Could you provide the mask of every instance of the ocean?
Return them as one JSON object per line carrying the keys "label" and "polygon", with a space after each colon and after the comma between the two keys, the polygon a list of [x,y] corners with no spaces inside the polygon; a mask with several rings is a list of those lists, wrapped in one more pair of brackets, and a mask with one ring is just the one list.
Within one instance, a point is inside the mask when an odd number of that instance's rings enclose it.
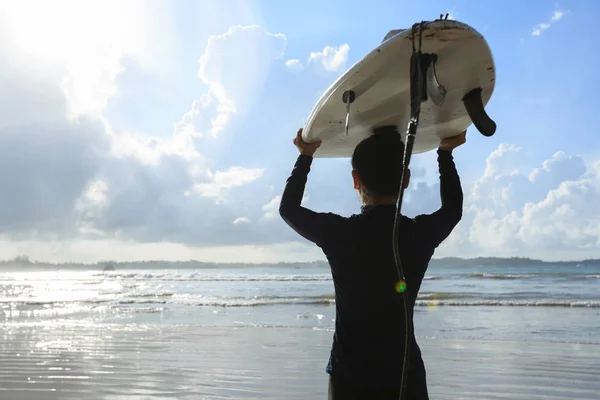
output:
{"label": "ocean", "polygon": [[[0,272],[0,359],[0,399],[50,398],[76,398],[87,392],[93,398],[177,398],[326,398],[326,377],[324,372],[334,328],[335,306],[333,283],[328,269],[320,266],[260,266],[192,269],[150,269],[22,271]],[[507,368],[499,366],[487,376],[497,384],[490,386],[490,398],[600,398],[600,333],[600,266],[547,265],[531,267],[430,267],[422,286],[415,311],[415,330],[425,359],[433,392],[440,398],[466,398],[482,396],[482,387],[454,384],[452,392],[432,371],[452,371],[453,365],[468,368],[483,362],[482,357],[495,364],[504,358]],[[534,378],[534,395],[521,386],[499,390],[497,380],[512,371],[510,366],[527,360],[537,369],[540,363],[552,363],[558,370],[541,374],[551,385],[573,386],[581,389],[545,392]],[[146,370],[141,380],[171,379],[161,387],[147,382],[141,386],[134,373]],[[596,372],[574,376],[569,363],[595,368]],[[121,381],[114,381],[117,364],[125,371]],[[188,375],[193,377],[187,384],[174,381]],[[239,372],[222,375],[214,371],[230,369]],[[245,375],[254,383],[233,379]],[[298,378],[299,370],[313,378]],[[279,383],[264,383],[276,375]],[[250,354],[236,359],[236,352]],[[437,366],[438,358],[447,364]]]}

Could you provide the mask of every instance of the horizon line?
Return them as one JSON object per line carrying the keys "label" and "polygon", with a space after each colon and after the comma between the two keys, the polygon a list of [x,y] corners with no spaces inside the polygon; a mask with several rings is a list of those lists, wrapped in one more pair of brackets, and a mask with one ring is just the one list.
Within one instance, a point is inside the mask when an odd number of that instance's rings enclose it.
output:
{"label": "horizon line", "polygon": [[[329,264],[328,260],[298,261],[280,261],[258,262],[250,262],[236,261],[232,262],[224,261],[204,261],[195,259],[183,260],[137,260],[133,261],[115,260],[101,260],[93,262],[67,261],[56,262],[37,260],[33,260],[26,256],[20,256],[10,259],[0,260],[0,265],[5,264],[23,264],[56,266],[65,265],[93,266],[115,264],[134,264],[157,263],[173,264],[190,263],[224,265],[275,265],[298,264]],[[461,257],[450,256],[446,257],[437,257],[431,258],[430,262],[459,261],[489,261],[493,260],[504,261],[516,261],[531,262],[551,264],[600,262],[600,258],[595,258],[564,260],[546,260],[528,257],[499,257],[493,256]]]}

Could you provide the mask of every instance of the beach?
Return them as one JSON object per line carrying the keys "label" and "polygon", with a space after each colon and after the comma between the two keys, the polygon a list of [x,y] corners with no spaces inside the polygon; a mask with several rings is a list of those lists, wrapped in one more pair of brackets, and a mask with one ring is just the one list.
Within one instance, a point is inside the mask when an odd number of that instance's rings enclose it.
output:
{"label": "beach", "polygon": [[[0,276],[1,321],[0,330],[0,399],[325,399],[327,392],[327,376],[324,371],[332,340],[335,309],[331,282],[326,270],[272,269],[262,268],[251,270],[121,271],[3,272]],[[600,308],[595,290],[599,281],[592,269],[564,274],[557,269],[500,273],[489,269],[429,271],[415,315],[416,332],[427,369],[431,399],[600,399]]]}
{"label": "beach", "polygon": [[[326,398],[327,380],[324,367],[331,340],[331,333],[307,328],[200,328],[173,326],[169,327],[149,326],[145,328],[72,326],[59,328],[50,326],[43,328],[31,327],[2,331],[1,357],[2,365],[0,398],[5,399],[247,399],[297,399]],[[427,368],[431,399],[597,399],[600,392],[600,346],[591,344],[547,343],[444,339],[421,339],[420,343]]]}

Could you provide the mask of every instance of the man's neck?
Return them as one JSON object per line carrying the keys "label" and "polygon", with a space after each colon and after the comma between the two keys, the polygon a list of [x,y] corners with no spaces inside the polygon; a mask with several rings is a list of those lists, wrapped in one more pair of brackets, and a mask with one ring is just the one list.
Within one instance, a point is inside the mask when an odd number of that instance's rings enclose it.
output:
{"label": "man's neck", "polygon": [[397,201],[397,197],[393,196],[384,196],[376,198],[375,198],[363,203],[363,207],[373,207],[387,205],[395,205]]}

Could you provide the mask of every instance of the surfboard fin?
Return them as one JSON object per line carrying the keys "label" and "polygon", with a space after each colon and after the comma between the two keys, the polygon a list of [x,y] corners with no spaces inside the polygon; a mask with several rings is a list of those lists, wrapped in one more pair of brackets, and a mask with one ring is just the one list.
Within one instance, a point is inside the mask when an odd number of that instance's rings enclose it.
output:
{"label": "surfboard fin", "polygon": [[438,58],[436,54],[426,54],[428,53],[422,55],[424,58],[427,65],[425,74],[426,80],[426,88],[427,92],[433,103],[437,106],[441,106],[445,100],[445,96],[447,92],[444,86],[439,83],[436,73],[435,66]]}
{"label": "surfboard fin", "polygon": [[487,114],[484,107],[481,95],[482,89],[480,88],[476,88],[467,93],[462,100],[469,116],[475,126],[481,134],[488,137],[492,136],[496,130],[496,124]]}
{"label": "surfboard fin", "polygon": [[346,105],[346,114],[345,129],[345,133],[347,137],[348,135],[349,128],[350,110],[350,106],[354,101],[356,96],[354,91],[350,90],[351,91],[345,91],[342,96],[342,100]]}

